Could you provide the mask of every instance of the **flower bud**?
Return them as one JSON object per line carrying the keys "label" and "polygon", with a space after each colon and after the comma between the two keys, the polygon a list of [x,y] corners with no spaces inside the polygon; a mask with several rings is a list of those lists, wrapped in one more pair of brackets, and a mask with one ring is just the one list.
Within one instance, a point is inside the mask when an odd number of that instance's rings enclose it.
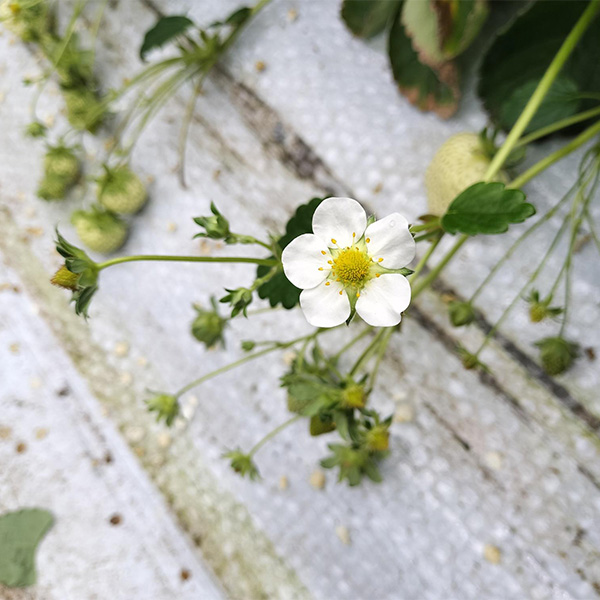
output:
{"label": "flower bud", "polygon": [[387,425],[380,424],[367,431],[365,438],[365,447],[371,452],[380,452],[387,451],[389,447],[389,426]]}
{"label": "flower bud", "polygon": [[225,217],[221,214],[213,203],[211,203],[211,208],[212,216],[194,218],[194,221],[199,225],[205,229],[206,233],[197,234],[195,237],[204,237],[212,239],[220,239],[227,240],[231,235],[229,227],[229,223]]}
{"label": "flower bud", "polygon": [[208,348],[215,346],[219,342],[223,342],[223,333],[227,323],[227,319],[222,318],[218,313],[216,309],[208,310],[203,309],[198,306],[193,306],[198,313],[192,324],[191,330],[194,337]]}
{"label": "flower bud", "polygon": [[44,137],[48,128],[43,124],[38,121],[33,121],[26,127],[25,134],[29,137],[35,138]]}
{"label": "flower bud", "polygon": [[67,268],[64,264],[54,275],[51,279],[52,284],[67,290],[76,291],[78,288],[78,283],[80,278],[80,274],[74,273],[67,269]]}
{"label": "flower bud", "polygon": [[230,293],[219,300],[223,303],[228,303],[231,305],[232,309],[231,317],[233,318],[242,311],[247,318],[247,308],[253,300],[252,290],[245,288],[239,288],[234,290],[228,289],[225,290]]}
{"label": "flower bud", "polygon": [[540,357],[544,370],[550,375],[557,375],[562,373],[568,369],[572,364],[574,359],[579,355],[579,348],[577,344],[569,342],[560,336],[544,338],[535,344],[540,350]]}
{"label": "flower bud", "polygon": [[157,412],[157,421],[164,420],[167,426],[171,426],[179,413],[179,405],[178,400],[175,396],[168,394],[159,394],[146,401],[149,412]]}
{"label": "flower bud", "polygon": [[473,307],[469,302],[457,301],[450,302],[448,307],[450,320],[455,327],[458,327],[470,324],[475,320],[475,313]]}
{"label": "flower bud", "polygon": [[549,317],[555,317],[559,315],[563,312],[563,309],[559,307],[551,307],[550,303],[553,297],[549,297],[544,300],[540,300],[540,295],[537,290],[533,290],[527,299],[530,305],[529,312],[530,320],[535,323],[540,322]]}
{"label": "flower bud", "polygon": [[345,408],[362,408],[366,405],[367,395],[366,391],[363,385],[351,383],[342,391],[342,403]]}
{"label": "flower bud", "polygon": [[232,469],[243,477],[247,476],[252,480],[260,478],[260,475],[258,469],[252,459],[252,455],[243,453],[240,449],[237,449],[223,454],[223,458],[228,458]]}

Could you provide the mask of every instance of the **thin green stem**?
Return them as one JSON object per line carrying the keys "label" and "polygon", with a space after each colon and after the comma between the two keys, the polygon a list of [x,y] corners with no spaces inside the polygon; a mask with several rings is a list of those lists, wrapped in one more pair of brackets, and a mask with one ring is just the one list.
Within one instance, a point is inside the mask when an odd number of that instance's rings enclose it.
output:
{"label": "thin green stem", "polygon": [[437,265],[412,288],[412,299],[416,298],[422,291],[436,279],[439,274],[446,266],[462,246],[469,238],[469,235],[462,234],[455,243]]}
{"label": "thin green stem", "polygon": [[516,178],[510,183],[508,187],[519,188],[553,164],[557,162],[587,142],[596,135],[600,133],[600,121],[591,126],[570,142],[556,151],[545,157]]}
{"label": "thin green stem", "polygon": [[414,272],[410,276],[410,282],[416,279],[424,268],[439,244],[443,236],[443,232],[438,232],[438,238],[435,240],[433,242],[423,256],[419,261],[415,268]]}
{"label": "thin green stem", "polygon": [[585,217],[587,222],[590,229],[590,233],[598,251],[600,254],[600,237],[595,229],[595,225],[592,217],[590,213],[588,208],[586,208],[585,213]]}
{"label": "thin green stem", "polygon": [[264,445],[281,432],[289,426],[302,418],[302,415],[296,415],[278,426],[266,435],[258,442],[252,447],[248,454],[249,457],[253,457]]}
{"label": "thin green stem", "polygon": [[98,269],[101,270],[114,265],[128,262],[145,261],[164,261],[187,262],[218,263],[247,263],[268,266],[275,266],[279,263],[274,259],[264,259],[245,257],[219,257],[197,256],[182,256],[160,255],[136,255],[132,256],[119,257],[97,264]]}
{"label": "thin green stem", "polygon": [[349,372],[349,376],[352,377],[357,373],[362,366],[370,357],[373,352],[377,347],[386,329],[381,329],[375,336],[371,343],[367,347],[359,357]]}
{"label": "thin green stem", "polygon": [[335,354],[330,359],[334,361],[338,360],[341,356],[362,339],[371,332],[373,328],[371,326],[367,326],[363,331],[353,338],[346,344]]}
{"label": "thin green stem", "polygon": [[192,389],[211,379],[236,368],[246,363],[278,350],[285,349],[305,340],[316,337],[323,330],[319,330],[307,336],[303,336],[287,342],[281,342],[252,354],[247,355],[238,360],[228,364],[202,376],[187,384],[174,394],[177,399]]}
{"label": "thin green stem", "polygon": [[206,76],[205,72],[201,77],[199,77],[193,89],[192,94],[187,104],[181,129],[178,147],[179,161],[179,177],[182,187],[186,188],[185,175],[185,160],[187,141],[195,108]]}
{"label": "thin green stem", "polygon": [[377,353],[376,361],[373,369],[370,376],[369,389],[368,387],[369,392],[373,390],[379,369],[386,350],[390,340],[395,327],[389,327],[384,330],[385,332],[382,337],[379,346]]}
{"label": "thin green stem", "polygon": [[560,130],[600,115],[600,106],[588,110],[558,121],[535,131],[528,135],[524,136],[516,143],[515,148],[523,147],[537,140]]}
{"label": "thin green stem", "polygon": [[491,181],[500,170],[521,136],[535,115],[538,109],[566,61],[587,29],[594,19],[600,9],[600,0],[592,0],[589,4],[561,46],[526,105],[523,111],[512,128],[503,144],[492,160],[484,177],[484,181]]}

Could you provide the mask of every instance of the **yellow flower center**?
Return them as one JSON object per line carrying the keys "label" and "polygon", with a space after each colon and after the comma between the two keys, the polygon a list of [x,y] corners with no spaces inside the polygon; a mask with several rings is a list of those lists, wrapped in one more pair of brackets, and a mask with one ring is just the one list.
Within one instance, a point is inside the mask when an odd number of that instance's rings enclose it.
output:
{"label": "yellow flower center", "polygon": [[355,246],[342,250],[333,261],[332,270],[332,276],[345,286],[359,287],[368,278],[371,267],[371,260],[366,252],[360,250]]}

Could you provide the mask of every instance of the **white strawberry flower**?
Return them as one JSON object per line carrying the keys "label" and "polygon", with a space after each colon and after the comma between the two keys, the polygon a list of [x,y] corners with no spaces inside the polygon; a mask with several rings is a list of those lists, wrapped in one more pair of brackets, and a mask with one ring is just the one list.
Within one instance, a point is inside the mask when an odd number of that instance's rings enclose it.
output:
{"label": "white strawberry flower", "polygon": [[350,198],[327,198],[317,208],[313,217],[313,234],[303,234],[294,239],[283,251],[282,262],[285,274],[291,283],[303,290],[300,296],[300,305],[308,322],[315,327],[334,327],[346,321],[354,310],[370,325],[385,327],[397,325],[401,319],[401,313],[408,307],[411,297],[410,283],[399,271],[413,260],[415,253],[415,243],[405,218],[396,212],[378,221],[368,223],[365,211],[357,201]]}

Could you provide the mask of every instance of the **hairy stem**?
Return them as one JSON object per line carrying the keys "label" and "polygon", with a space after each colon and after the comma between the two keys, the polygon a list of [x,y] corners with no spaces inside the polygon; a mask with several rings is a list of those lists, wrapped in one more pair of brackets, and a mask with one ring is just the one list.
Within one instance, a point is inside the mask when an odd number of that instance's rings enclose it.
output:
{"label": "hairy stem", "polygon": [[245,257],[218,257],[196,256],[153,255],[135,255],[131,256],[119,257],[97,264],[98,269],[101,270],[114,265],[128,262],[147,261],[163,261],[186,262],[219,263],[247,263],[268,266],[275,266],[279,263],[274,259],[264,259]]}

